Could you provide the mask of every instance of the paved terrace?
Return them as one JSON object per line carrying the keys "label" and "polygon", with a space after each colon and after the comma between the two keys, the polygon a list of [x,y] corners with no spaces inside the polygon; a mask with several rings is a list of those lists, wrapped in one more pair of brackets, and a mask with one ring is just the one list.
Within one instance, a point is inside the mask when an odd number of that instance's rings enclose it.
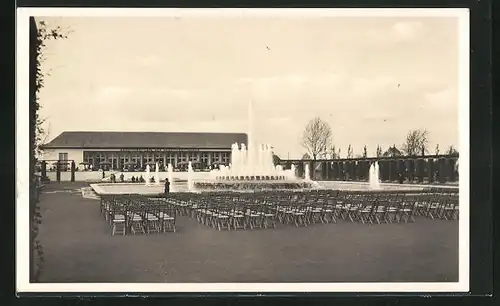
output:
{"label": "paved terrace", "polygon": [[280,225],[275,229],[265,230],[220,232],[206,227],[187,217],[177,217],[177,233],[166,233],[143,236],[111,236],[110,228],[99,213],[99,201],[82,198],[81,194],[69,191],[88,185],[81,183],[53,183],[46,186],[40,202],[43,219],[40,234],[45,253],[45,267],[41,277],[41,282],[394,282],[413,282],[458,281],[458,222],[417,218],[417,223],[369,225],[355,224],[342,221],[336,224],[318,224],[303,229]]}

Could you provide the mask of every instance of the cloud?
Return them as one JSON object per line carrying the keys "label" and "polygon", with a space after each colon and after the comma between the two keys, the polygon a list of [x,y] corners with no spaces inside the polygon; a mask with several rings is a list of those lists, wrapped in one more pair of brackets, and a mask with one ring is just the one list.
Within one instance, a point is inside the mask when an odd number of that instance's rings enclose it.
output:
{"label": "cloud", "polygon": [[426,106],[435,109],[447,110],[454,109],[458,109],[459,102],[458,99],[457,90],[454,88],[449,88],[439,91],[432,92],[424,94],[426,102]]}
{"label": "cloud", "polygon": [[411,116],[401,121],[402,114],[420,114],[428,112],[428,116],[441,116],[443,111],[458,109],[458,104],[453,95],[455,91],[442,86],[427,78],[414,78],[410,76],[396,79],[388,74],[375,76],[328,74],[315,75],[301,74],[289,74],[240,79],[216,83],[205,87],[174,87],[142,86],[123,88],[111,85],[100,90],[95,100],[99,102],[100,109],[111,117],[115,116],[125,122],[136,122],[132,126],[148,125],[154,122],[174,125],[179,129],[190,128],[197,129],[206,127],[210,130],[221,128],[219,122],[239,122],[245,126],[247,118],[247,103],[251,97],[254,102],[255,116],[261,122],[257,128],[266,134],[266,129],[280,130],[284,126],[287,130],[294,126],[303,127],[312,116],[320,116],[339,128],[361,124],[391,126],[395,124],[414,124],[423,117]]}
{"label": "cloud", "polygon": [[158,56],[154,56],[150,55],[151,56],[145,56],[139,57],[136,59],[136,63],[140,66],[145,67],[150,67],[159,65],[163,62],[162,61]]}
{"label": "cloud", "polygon": [[394,23],[391,27],[386,28],[378,27],[368,29],[366,33],[369,38],[384,44],[384,45],[393,47],[392,45],[393,43],[414,41],[421,36],[424,29],[424,25],[420,22],[412,21],[406,21],[402,22],[398,22]]}
{"label": "cloud", "polygon": [[412,40],[418,37],[421,33],[423,29],[423,24],[420,22],[397,22],[392,26],[392,30],[395,36],[401,40],[408,41],[408,40]]}
{"label": "cloud", "polygon": [[96,103],[100,105],[114,103],[116,102],[120,103],[123,97],[124,97],[132,91],[128,88],[116,86],[105,86],[105,87],[98,89],[95,95],[91,99],[90,103]]}

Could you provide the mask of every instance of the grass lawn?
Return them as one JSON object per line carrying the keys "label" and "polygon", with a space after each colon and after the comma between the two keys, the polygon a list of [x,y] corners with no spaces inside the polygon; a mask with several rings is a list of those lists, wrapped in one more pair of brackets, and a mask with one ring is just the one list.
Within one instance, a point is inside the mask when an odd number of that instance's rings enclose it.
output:
{"label": "grass lawn", "polygon": [[44,193],[40,197],[43,220],[39,236],[45,251],[45,265],[41,277],[41,282],[413,282],[458,281],[458,221],[431,220],[418,217],[416,223],[400,224],[363,225],[340,221],[336,224],[318,224],[303,228],[280,225],[275,229],[247,231],[220,231],[198,224],[195,220],[182,216],[177,219],[177,233],[166,233],[143,236],[111,236],[111,229],[99,213],[99,201],[82,198],[81,194],[70,191],[87,185],[83,183],[51,183],[45,187]]}

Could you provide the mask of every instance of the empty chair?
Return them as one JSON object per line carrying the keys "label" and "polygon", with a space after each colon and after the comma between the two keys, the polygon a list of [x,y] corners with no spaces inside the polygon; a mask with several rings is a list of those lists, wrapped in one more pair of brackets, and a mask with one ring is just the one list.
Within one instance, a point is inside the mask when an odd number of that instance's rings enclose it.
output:
{"label": "empty chair", "polygon": [[145,209],[144,219],[146,231],[147,234],[154,233],[160,233],[161,227],[161,223],[159,217],[159,206],[146,202]]}
{"label": "empty chair", "polygon": [[159,206],[158,212],[158,216],[160,223],[160,230],[164,232],[164,233],[168,231],[176,232],[176,210],[174,206],[170,204],[165,203],[165,204]]}
{"label": "empty chair", "polygon": [[124,207],[120,202],[114,201],[111,206],[110,211],[109,218],[112,228],[112,235],[118,234],[125,235],[126,233],[126,215]]}

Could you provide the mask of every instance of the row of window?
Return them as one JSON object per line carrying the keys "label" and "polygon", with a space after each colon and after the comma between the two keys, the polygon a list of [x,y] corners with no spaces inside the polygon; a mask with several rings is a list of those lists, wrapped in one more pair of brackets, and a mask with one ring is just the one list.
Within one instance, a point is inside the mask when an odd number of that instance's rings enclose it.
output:
{"label": "row of window", "polygon": [[133,164],[140,165],[142,157],[142,164],[158,162],[160,164],[164,164],[164,162],[173,164],[174,166],[178,163],[186,162],[190,161],[195,162],[201,162],[205,164],[214,163],[223,163],[228,164],[230,161],[230,152],[180,152],[176,154],[172,153],[150,153],[150,152],[142,154],[138,153],[130,154],[118,152],[106,152],[84,151],[83,154],[83,161],[92,164],[97,164],[107,162],[114,166],[120,164],[120,165]]}

